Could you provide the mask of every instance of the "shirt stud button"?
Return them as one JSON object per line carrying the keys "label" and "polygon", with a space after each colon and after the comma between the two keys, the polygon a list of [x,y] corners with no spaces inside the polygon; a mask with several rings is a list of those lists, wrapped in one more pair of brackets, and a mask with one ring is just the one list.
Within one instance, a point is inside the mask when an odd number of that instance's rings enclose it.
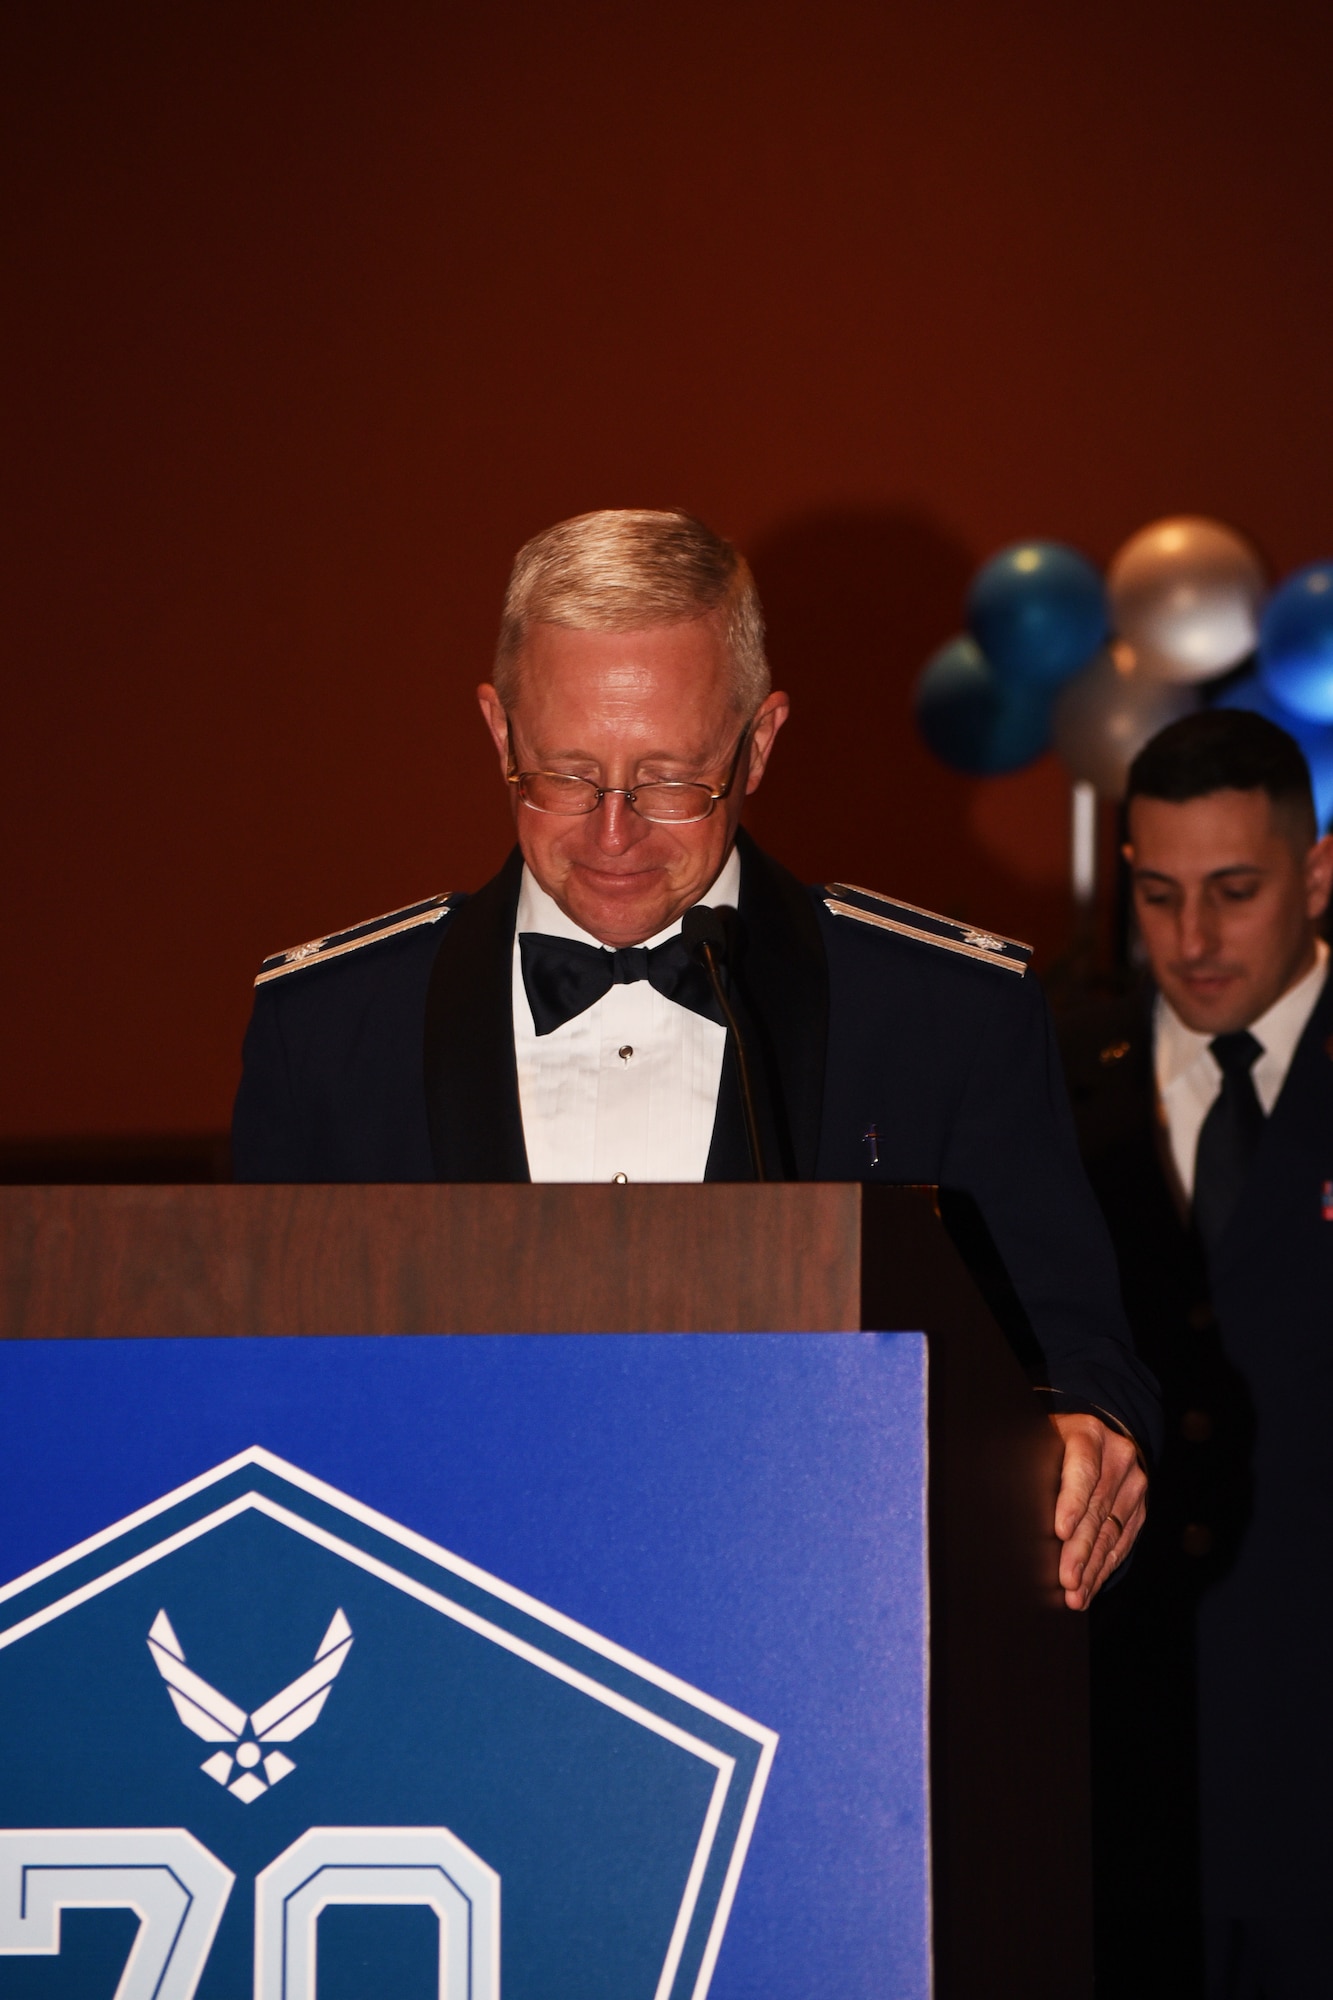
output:
{"label": "shirt stud button", "polygon": [[623,1172],[618,1172],[613,1177],[613,1184],[627,1184],[628,1180],[628,1176]]}
{"label": "shirt stud button", "polygon": [[619,1058],[624,1062],[628,1063],[634,1054],[634,1050],[632,1046],[627,1044],[620,1047],[618,1051]]}

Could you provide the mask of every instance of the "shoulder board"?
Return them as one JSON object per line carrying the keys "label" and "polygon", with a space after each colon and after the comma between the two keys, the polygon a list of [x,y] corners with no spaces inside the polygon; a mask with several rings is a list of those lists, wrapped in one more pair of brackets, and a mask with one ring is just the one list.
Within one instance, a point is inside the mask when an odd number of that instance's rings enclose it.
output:
{"label": "shoulder board", "polygon": [[330,960],[423,925],[437,923],[448,911],[451,891],[366,921],[343,931],[310,941],[265,959],[254,985],[259,986],[315,963]]}
{"label": "shoulder board", "polygon": [[873,891],[843,883],[826,884],[825,906],[836,916],[847,917],[928,944],[1002,968],[1023,977],[1032,954],[1032,946],[887,897]]}

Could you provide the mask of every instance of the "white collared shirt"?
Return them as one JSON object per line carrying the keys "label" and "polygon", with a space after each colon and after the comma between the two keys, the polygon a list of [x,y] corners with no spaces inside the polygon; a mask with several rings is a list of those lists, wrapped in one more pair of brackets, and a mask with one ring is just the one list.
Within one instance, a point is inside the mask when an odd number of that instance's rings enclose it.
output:
{"label": "white collared shirt", "polygon": [[[601,1000],[546,1036],[537,1036],[523,981],[518,935],[531,930],[599,946],[600,941],[573,924],[524,867],[520,893],[512,966],[513,1021],[520,1104],[530,1175],[534,1182],[632,1181],[702,1182],[712,1139],[726,1040],[724,1028],[659,994],[647,980],[614,984]],[[740,858],[734,849],[704,899],[713,907],[739,905]],[[679,920],[645,942],[651,948],[678,934]]]}
{"label": "white collared shirt", "polygon": [[[1198,1138],[1205,1117],[1222,1088],[1222,1070],[1208,1047],[1213,1036],[1189,1029],[1159,992],[1154,1011],[1154,1055],[1158,1097],[1167,1122],[1173,1161],[1186,1196],[1192,1199]],[[1256,1093],[1265,1115],[1271,1113],[1285,1081],[1294,1053],[1316,1004],[1328,972],[1329,947],[1319,939],[1315,965],[1248,1028],[1263,1048],[1252,1069]]]}

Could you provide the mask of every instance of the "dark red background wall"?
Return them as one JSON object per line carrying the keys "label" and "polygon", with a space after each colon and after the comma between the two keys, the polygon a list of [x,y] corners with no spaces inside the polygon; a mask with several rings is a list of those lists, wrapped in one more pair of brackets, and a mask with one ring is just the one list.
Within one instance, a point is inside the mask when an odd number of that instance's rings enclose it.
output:
{"label": "dark red background wall", "polygon": [[491,871],[507,847],[507,815],[473,708],[510,554],[536,528],[596,505],[684,503],[739,539],[752,556],[770,611],[774,660],[798,707],[753,825],[778,854],[809,877],[835,871],[1058,948],[1064,931],[1066,784],[1054,762],[988,785],[950,777],[913,742],[907,692],[922,657],[956,627],[969,569],[999,543],[1036,532],[1073,539],[1102,559],[1142,520],[1174,509],[1209,510],[1251,530],[1279,569],[1329,551],[1332,11],[1326,5],[1030,4],[953,0],[520,5],[9,3],[1,28],[8,237],[3,925],[0,1133],[188,1131],[226,1122],[254,964],[262,953]]}

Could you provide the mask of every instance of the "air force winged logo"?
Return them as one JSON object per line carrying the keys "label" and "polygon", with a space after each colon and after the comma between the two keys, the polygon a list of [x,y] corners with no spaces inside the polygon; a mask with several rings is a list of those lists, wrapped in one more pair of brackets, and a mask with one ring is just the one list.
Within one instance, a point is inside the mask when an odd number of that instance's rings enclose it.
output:
{"label": "air force winged logo", "polygon": [[[164,1608],[151,1625],[147,1643],[182,1724],[205,1742],[232,1745],[233,1750],[218,1750],[200,1768],[245,1805],[254,1801],[296,1768],[295,1761],[270,1745],[290,1742],[310,1728],[319,1716],[353,1642],[352,1630],[341,1608],[337,1610],[319,1646],[313,1666],[250,1715],[192,1671]],[[231,1776],[238,1765],[240,1776]]]}

